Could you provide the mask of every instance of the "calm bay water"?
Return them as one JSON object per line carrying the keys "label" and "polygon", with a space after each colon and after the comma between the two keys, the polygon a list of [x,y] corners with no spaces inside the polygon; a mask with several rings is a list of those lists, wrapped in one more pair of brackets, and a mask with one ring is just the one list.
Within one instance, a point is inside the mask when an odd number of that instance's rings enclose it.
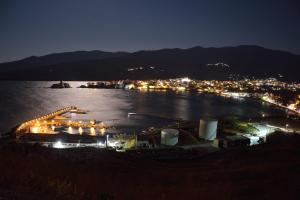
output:
{"label": "calm bay water", "polygon": [[[230,116],[255,117],[259,116],[263,113],[267,115],[285,115],[285,112],[265,104],[251,100],[239,100],[220,97],[213,95],[207,95],[185,92],[178,93],[172,92],[158,92],[134,91],[111,89],[87,89],[75,88],[87,82],[69,82],[73,88],[69,89],[51,89],[46,87],[50,86],[55,82],[35,82],[13,81],[0,81],[0,133],[8,131],[14,126],[22,122],[67,106],[73,105],[91,111],[86,115],[79,116],[84,119],[94,119],[106,122],[126,131],[131,130],[139,130],[151,126],[161,126],[175,122],[175,120],[167,120],[158,116],[169,117],[173,119],[180,118],[187,120],[197,120],[201,117],[219,118]],[[146,115],[138,115],[128,118],[129,112],[145,114]]]}

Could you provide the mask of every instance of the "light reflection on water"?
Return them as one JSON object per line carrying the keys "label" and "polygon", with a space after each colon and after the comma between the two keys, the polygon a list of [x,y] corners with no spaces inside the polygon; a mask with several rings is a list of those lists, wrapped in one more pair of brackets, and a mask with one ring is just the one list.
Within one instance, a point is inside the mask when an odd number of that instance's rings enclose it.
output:
{"label": "light reflection on water", "polygon": [[[67,89],[52,89],[48,88],[53,82],[26,82],[0,81],[0,132],[4,132],[21,122],[53,111],[68,106],[72,105],[91,111],[86,115],[77,115],[76,118],[86,120],[94,119],[108,123],[126,131],[139,130],[144,127],[155,126],[162,126],[175,121],[171,120],[164,120],[156,116],[158,115],[174,119],[179,118],[190,120],[197,120],[201,117],[208,117],[217,118],[236,115],[250,117],[261,116],[262,112],[268,115],[285,115],[284,111],[275,109],[269,106],[250,100],[241,101],[232,99],[227,99],[210,95],[202,95],[194,93],[154,92],[156,91],[146,92],[121,90],[111,89],[93,89],[75,88],[87,82],[69,82],[73,88]],[[126,116],[130,112],[154,115],[150,116],[140,115],[128,117]]]}

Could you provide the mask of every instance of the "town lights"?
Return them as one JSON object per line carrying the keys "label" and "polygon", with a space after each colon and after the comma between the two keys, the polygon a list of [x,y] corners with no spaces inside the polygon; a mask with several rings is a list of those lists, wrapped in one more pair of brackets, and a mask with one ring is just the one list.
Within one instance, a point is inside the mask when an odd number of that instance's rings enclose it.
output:
{"label": "town lights", "polygon": [[295,110],[296,110],[296,104],[290,104],[289,106],[288,104],[288,109]]}
{"label": "town lights", "polygon": [[52,145],[54,146],[52,147],[57,148],[64,148],[64,146],[61,141],[58,141]]}
{"label": "town lights", "polygon": [[184,91],[186,88],[181,86],[176,88],[176,89],[180,91]]}
{"label": "town lights", "polygon": [[187,77],[184,78],[182,78],[181,81],[183,83],[188,83],[192,80]]}

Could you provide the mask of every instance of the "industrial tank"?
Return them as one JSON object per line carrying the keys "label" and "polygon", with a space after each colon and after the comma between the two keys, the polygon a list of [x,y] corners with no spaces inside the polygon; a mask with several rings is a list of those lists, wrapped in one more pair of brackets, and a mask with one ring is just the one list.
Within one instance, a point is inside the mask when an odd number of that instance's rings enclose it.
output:
{"label": "industrial tank", "polygon": [[178,142],[179,131],[175,129],[163,129],[161,132],[161,144],[171,146],[176,145]]}
{"label": "industrial tank", "polygon": [[205,119],[200,119],[199,128],[199,137],[206,140],[211,140],[211,141],[215,139],[216,138],[218,122],[217,120]]}

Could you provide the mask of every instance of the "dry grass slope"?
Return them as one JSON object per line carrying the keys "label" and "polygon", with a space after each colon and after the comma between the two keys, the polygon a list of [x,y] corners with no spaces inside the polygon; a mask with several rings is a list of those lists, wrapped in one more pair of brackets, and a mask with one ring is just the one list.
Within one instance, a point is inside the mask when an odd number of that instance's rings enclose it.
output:
{"label": "dry grass slope", "polygon": [[270,143],[254,147],[222,151],[199,159],[188,161],[169,162],[157,161],[149,158],[113,152],[106,152],[94,149],[50,149],[34,146],[11,144],[2,144],[0,148],[0,199],[73,199],[153,199],[284,199],[298,199],[300,188],[300,137],[275,134],[269,138]]}

